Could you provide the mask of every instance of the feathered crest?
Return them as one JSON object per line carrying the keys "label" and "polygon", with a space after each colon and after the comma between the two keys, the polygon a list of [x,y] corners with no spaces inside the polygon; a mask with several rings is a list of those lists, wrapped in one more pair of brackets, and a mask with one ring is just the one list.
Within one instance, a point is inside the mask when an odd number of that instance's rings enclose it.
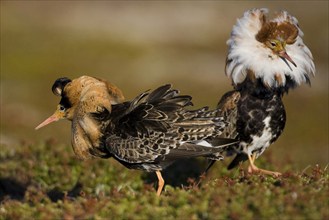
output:
{"label": "feathered crest", "polygon": [[[243,17],[238,20],[231,33],[231,38],[226,42],[229,47],[225,70],[226,74],[230,77],[235,85],[242,83],[251,72],[255,78],[260,78],[267,87],[273,88],[286,86],[286,82],[288,78],[292,80],[294,84],[299,85],[303,83],[309,83],[309,78],[314,75],[315,71],[312,54],[306,45],[304,44],[302,39],[303,33],[299,27],[298,22],[296,18],[283,11],[271,20],[267,19],[268,10],[263,8],[261,9],[253,9],[245,12]],[[286,51],[296,64],[296,67],[289,64],[278,56],[273,54],[272,50],[265,46],[261,39],[275,34],[284,37],[287,44],[285,47]]]}

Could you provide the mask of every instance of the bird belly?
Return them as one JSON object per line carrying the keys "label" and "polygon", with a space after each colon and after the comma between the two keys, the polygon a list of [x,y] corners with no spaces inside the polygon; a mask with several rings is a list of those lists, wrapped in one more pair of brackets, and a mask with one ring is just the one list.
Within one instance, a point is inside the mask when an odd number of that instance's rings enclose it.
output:
{"label": "bird belly", "polygon": [[142,170],[147,172],[151,172],[160,171],[164,169],[173,163],[174,161],[165,162],[155,163],[157,162],[143,163],[131,163],[121,160],[117,158],[116,158],[120,163],[129,169]]}
{"label": "bird belly", "polygon": [[280,135],[284,129],[286,117],[284,108],[283,104],[279,95],[269,93],[266,98],[264,98],[252,95],[251,96],[248,91],[243,97],[238,105],[238,112],[239,116],[237,120],[237,130],[239,135],[240,141],[239,147],[237,148],[237,152],[242,152],[248,155],[252,155],[253,153],[257,157],[263,153]]}
{"label": "bird belly", "polygon": [[264,125],[265,125],[263,130],[260,134],[262,135],[251,135],[251,140],[252,140],[250,144],[242,143],[245,147],[243,149],[244,152],[249,155],[254,154],[256,154],[256,158],[257,157],[262,154],[265,150],[270,144],[273,137],[271,130],[270,123],[271,117],[269,116],[263,120]]}

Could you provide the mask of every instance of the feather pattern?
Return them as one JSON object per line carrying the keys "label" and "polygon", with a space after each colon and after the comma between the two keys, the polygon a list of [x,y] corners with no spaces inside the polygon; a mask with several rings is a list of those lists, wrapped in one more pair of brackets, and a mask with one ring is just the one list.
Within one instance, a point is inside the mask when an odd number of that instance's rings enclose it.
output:
{"label": "feather pattern", "polygon": [[[225,118],[223,119],[230,124],[224,128],[221,138],[233,138],[239,140],[239,144],[235,145],[232,145],[225,149],[227,157],[236,154],[235,158],[228,167],[230,169],[235,167],[242,161],[248,160],[248,155],[255,155],[255,158],[259,157],[281,134],[285,126],[286,116],[285,110],[282,102],[280,93],[273,93],[260,96],[261,95],[249,95],[253,93],[248,85],[246,85],[244,90],[237,91],[235,90],[228,92],[223,96],[219,102],[217,107],[221,109],[218,115]],[[259,81],[255,87],[263,87],[262,83]],[[247,80],[243,84],[251,84],[253,83]]]}
{"label": "feather pattern", "polygon": [[[218,110],[209,111],[206,107],[196,110],[187,110],[186,107],[192,105],[191,96],[178,95],[178,91],[171,89],[171,85],[165,85],[160,87],[152,92],[145,92],[130,102],[125,102],[121,104],[113,105],[109,124],[104,135],[104,144],[111,155],[124,165],[130,168],[139,169],[150,171],[161,170],[173,162],[177,159],[200,156],[211,157],[212,154],[222,152],[224,147],[229,146],[237,141],[229,139],[223,139],[219,137],[223,130],[227,124],[222,117],[216,116]],[[217,157],[217,159],[222,159],[222,157]]]}

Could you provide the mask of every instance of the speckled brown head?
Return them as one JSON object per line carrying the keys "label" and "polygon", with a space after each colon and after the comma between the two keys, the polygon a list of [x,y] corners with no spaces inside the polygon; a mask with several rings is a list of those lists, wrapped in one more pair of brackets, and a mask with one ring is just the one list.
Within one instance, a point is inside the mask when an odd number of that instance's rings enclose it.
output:
{"label": "speckled brown head", "polygon": [[272,50],[274,55],[281,57],[284,61],[285,59],[292,63],[296,68],[297,66],[290,56],[287,54],[286,49],[285,50],[287,44],[290,45],[295,43],[298,35],[298,29],[294,24],[287,22],[280,23],[276,22],[267,22],[269,23],[264,23],[262,27],[255,37],[258,41],[264,44],[264,46]]}
{"label": "speckled brown head", "polygon": [[83,158],[87,157],[91,148],[98,146],[102,133],[101,126],[105,123],[94,118],[93,115],[105,112],[110,115],[113,104],[124,102],[124,97],[121,91],[114,85],[106,81],[96,78],[88,76],[82,76],[76,79],[72,80],[65,77],[57,79],[52,86],[52,90],[54,94],[61,97],[61,99],[54,114],[52,115],[35,128],[38,129],[51,123],[63,119],[67,119],[72,121],[72,142],[73,148],[78,157]]}
{"label": "speckled brown head", "polygon": [[87,76],[83,76],[73,80],[71,80],[65,77],[57,79],[54,83],[52,87],[53,93],[57,96],[61,96],[61,99],[54,114],[47,119],[35,128],[38,129],[52,122],[57,121],[64,118],[72,121],[74,117],[79,117],[79,115],[86,113],[96,112],[100,110],[100,108],[105,108],[111,113],[111,105],[122,102],[125,99],[120,89],[108,82],[97,78]]}

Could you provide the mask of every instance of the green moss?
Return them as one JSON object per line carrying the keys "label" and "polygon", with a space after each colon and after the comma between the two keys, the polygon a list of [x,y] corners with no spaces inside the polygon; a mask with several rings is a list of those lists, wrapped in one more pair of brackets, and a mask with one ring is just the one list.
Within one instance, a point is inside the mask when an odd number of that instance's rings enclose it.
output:
{"label": "green moss", "polygon": [[[44,143],[19,148],[13,153],[7,147],[1,154],[0,170],[1,174],[1,197],[2,205],[0,211],[1,219],[31,219],[77,218],[98,219],[109,218],[132,219],[256,219],[268,219],[276,216],[281,219],[324,219],[328,217],[328,183],[329,177],[327,169],[316,166],[309,168],[303,173],[288,171],[281,177],[277,178],[259,175],[250,175],[242,170],[238,171],[227,172],[222,163],[218,163],[205,178],[197,179],[190,179],[181,186],[174,186],[167,184],[161,197],[157,197],[155,193],[156,183],[148,183],[143,172],[127,170],[114,160],[98,160],[80,161],[75,159],[71,151],[67,150],[68,146]],[[259,163],[266,165],[266,158],[262,158]],[[172,177],[181,169],[173,169]],[[195,166],[200,166],[204,163],[196,163]]]}

